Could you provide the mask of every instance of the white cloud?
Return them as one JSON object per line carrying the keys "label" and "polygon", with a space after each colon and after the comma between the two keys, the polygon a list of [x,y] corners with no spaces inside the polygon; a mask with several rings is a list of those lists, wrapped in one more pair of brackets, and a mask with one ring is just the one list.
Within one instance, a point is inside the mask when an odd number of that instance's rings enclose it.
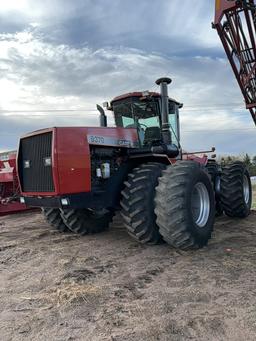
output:
{"label": "white cloud", "polygon": [[28,0],[11,0],[5,1],[7,0],[1,0],[0,3],[0,13],[3,12],[7,12],[7,13],[14,10],[21,11],[25,11],[29,9],[29,4]]}

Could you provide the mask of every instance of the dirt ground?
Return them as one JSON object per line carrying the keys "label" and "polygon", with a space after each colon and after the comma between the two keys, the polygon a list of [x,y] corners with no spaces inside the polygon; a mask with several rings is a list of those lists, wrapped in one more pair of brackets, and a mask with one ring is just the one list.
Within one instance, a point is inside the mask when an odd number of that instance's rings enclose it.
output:
{"label": "dirt ground", "polygon": [[141,245],[131,239],[123,228],[113,228],[101,234],[82,237],[71,234],[61,234],[48,227],[40,213],[35,212],[0,218],[0,340],[47,340],[51,341],[78,340],[102,341],[107,340],[123,341],[160,340],[256,340],[256,210],[247,220],[231,220],[224,217],[217,219],[214,235],[208,246],[200,250],[185,252],[177,251],[165,245],[151,246]]}

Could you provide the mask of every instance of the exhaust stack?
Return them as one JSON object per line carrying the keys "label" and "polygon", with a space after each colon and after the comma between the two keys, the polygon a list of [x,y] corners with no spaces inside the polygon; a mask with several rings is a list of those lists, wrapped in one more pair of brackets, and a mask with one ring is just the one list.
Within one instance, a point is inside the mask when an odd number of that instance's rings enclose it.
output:
{"label": "exhaust stack", "polygon": [[97,104],[96,106],[98,111],[100,112],[100,117],[99,115],[100,123],[100,127],[107,127],[107,117],[104,110],[101,106]]}
{"label": "exhaust stack", "polygon": [[168,89],[168,85],[173,81],[169,78],[165,77],[156,80],[156,84],[160,86],[161,100],[161,109],[162,129],[161,127],[163,139],[164,144],[169,145],[173,144],[172,143],[172,139],[170,129],[169,121],[168,117],[169,113],[169,104]]}

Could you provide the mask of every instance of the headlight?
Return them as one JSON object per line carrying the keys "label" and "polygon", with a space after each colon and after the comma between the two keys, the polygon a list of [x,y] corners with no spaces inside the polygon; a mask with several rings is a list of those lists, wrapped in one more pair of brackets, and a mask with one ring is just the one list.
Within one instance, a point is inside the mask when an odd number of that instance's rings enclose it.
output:
{"label": "headlight", "polygon": [[23,164],[24,168],[30,168],[31,166],[31,161],[29,160],[24,160]]}
{"label": "headlight", "polygon": [[64,207],[65,206],[69,205],[69,200],[67,198],[63,198],[61,199],[61,203]]}
{"label": "headlight", "polygon": [[52,162],[51,157],[45,157],[44,160],[44,166],[47,166],[45,167],[50,166],[52,165]]}

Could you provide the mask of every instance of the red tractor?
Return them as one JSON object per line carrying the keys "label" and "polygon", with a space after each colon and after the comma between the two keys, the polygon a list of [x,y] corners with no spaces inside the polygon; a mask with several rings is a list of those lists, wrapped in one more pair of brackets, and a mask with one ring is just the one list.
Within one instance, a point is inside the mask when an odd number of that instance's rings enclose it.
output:
{"label": "red tractor", "polygon": [[103,108],[99,106],[101,127],[56,127],[37,131],[22,137],[20,141],[17,162],[19,179],[22,192],[21,201],[29,206],[41,207],[48,222],[60,231],[72,231],[83,235],[102,231],[107,228],[117,210],[121,210],[121,216],[129,234],[140,242],[154,244],[163,240],[174,247],[184,249],[203,247],[211,237],[216,211],[225,212],[228,216],[244,218],[250,214],[252,195],[250,178],[246,167],[238,161],[222,168],[213,160],[193,157],[182,151],[180,144],[179,110],[183,105],[168,96],[167,85],[172,81],[168,78],[161,78],[155,82],[161,87],[161,93],[149,92],[141,92],[129,93],[115,98],[107,107],[114,115],[116,127],[107,127],[107,118]]}

